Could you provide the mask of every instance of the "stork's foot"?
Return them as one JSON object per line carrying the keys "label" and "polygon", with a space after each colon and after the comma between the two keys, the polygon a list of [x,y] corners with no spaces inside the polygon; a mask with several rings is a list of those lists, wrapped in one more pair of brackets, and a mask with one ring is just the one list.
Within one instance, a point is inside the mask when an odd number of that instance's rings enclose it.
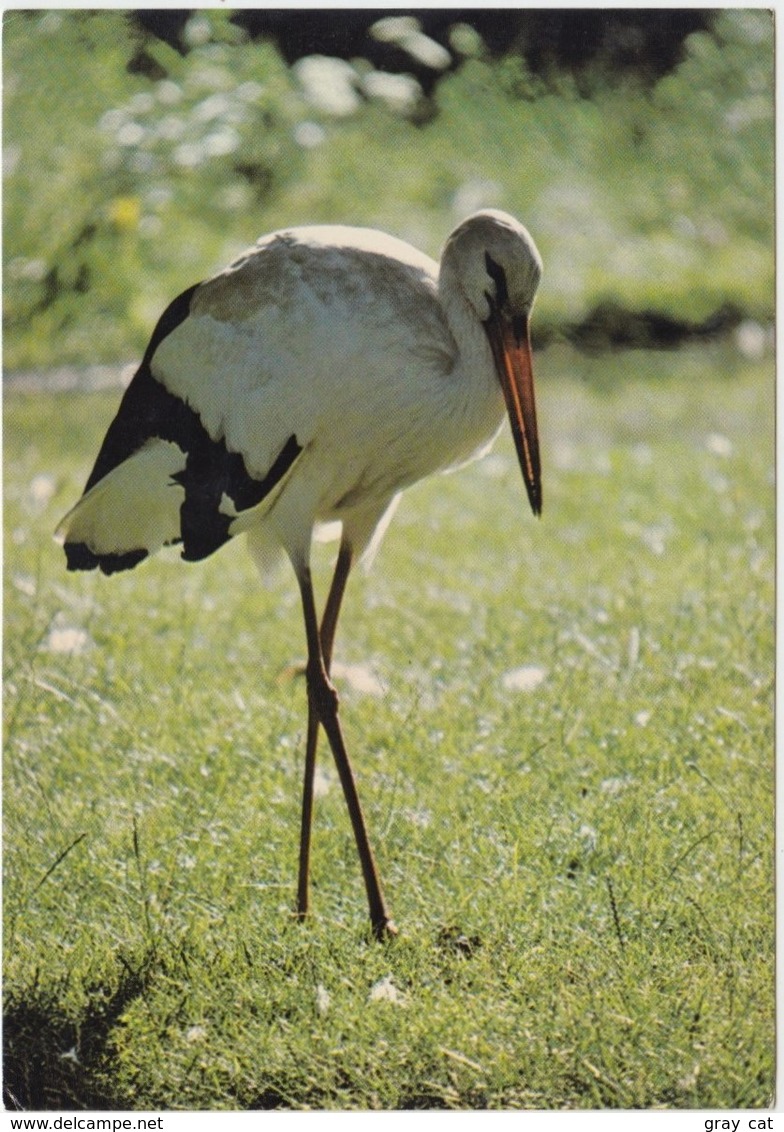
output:
{"label": "stork's foot", "polygon": [[373,924],[373,934],[375,939],[380,942],[385,942],[393,939],[397,937],[399,933],[398,928],[391,919],[387,918]]}
{"label": "stork's foot", "polygon": [[[396,938],[399,934],[399,930],[396,925],[391,919],[387,918],[372,925],[372,932],[374,939],[380,942],[387,942]],[[311,918],[309,912],[298,909],[293,909],[291,913],[292,918],[295,922],[303,924],[310,921]]]}

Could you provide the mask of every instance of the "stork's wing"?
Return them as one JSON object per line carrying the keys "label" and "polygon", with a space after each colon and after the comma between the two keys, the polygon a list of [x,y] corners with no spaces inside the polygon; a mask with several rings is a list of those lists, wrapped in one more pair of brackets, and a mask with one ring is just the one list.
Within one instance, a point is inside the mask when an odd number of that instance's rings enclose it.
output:
{"label": "stork's wing", "polygon": [[124,395],[118,411],[106,435],[80,501],[61,522],[55,535],[63,542],[70,570],[100,568],[105,574],[129,568],[164,545],[183,543],[183,557],[189,560],[203,559],[228,540],[235,517],[266,502],[271,503],[303,448],[292,433],[284,439],[261,474],[249,475],[242,454],[229,448],[225,434],[209,435],[196,408],[175,393],[156,374],[156,352],[171,334],[190,320],[192,299],[199,285],[184,292],[169,306],[156,327],[141,364]]}

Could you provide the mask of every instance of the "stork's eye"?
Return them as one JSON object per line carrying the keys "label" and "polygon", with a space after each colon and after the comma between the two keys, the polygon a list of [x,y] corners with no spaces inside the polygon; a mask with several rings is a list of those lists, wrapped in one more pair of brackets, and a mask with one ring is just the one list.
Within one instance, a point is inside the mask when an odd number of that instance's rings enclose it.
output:
{"label": "stork's eye", "polygon": [[494,261],[488,252],[485,252],[486,271],[495,285],[495,293],[492,295],[485,293],[491,306],[500,307],[504,306],[508,301],[508,293],[505,273],[503,267]]}

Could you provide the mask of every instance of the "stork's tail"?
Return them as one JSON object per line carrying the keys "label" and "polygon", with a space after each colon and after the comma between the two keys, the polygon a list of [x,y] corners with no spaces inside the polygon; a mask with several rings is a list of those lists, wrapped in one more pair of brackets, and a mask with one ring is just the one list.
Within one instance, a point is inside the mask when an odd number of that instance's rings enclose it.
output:
{"label": "stork's tail", "polygon": [[185,490],[175,479],[185,468],[186,456],[177,444],[156,438],[148,441],[131,457],[120,464],[91,487],[58,525],[54,537],[63,544],[69,570],[99,569],[107,574],[131,568],[163,546],[180,541],[180,509],[185,497]]}
{"label": "stork's tail", "polygon": [[63,544],[69,570],[99,569],[107,574],[129,569],[164,546],[182,543],[182,558],[195,562],[209,556],[233,536],[251,530],[272,508],[288,480],[302,449],[293,434],[283,447],[264,478],[249,477],[241,454],[228,452],[224,444],[207,441],[207,454],[195,460],[176,443],[158,438],[148,439],[139,449],[92,485],[56,528],[55,538]]}

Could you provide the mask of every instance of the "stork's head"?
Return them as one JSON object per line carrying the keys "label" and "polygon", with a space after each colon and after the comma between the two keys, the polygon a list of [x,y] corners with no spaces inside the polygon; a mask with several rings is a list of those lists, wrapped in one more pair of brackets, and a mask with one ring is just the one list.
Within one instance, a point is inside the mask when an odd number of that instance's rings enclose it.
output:
{"label": "stork's head", "polygon": [[482,322],[486,322],[494,310],[503,308],[515,315],[528,317],[542,276],[542,261],[535,244],[527,229],[509,214],[495,210],[484,210],[469,217],[454,229],[447,241],[442,259],[442,270],[451,266],[459,277],[461,290]]}
{"label": "stork's head", "polygon": [[444,249],[441,264],[442,288],[445,284],[460,291],[482,323],[491,348],[497,375],[503,391],[519,461],[532,510],[538,516],[542,506],[541,477],[529,327],[530,314],[542,274],[541,257],[528,231],[514,218],[500,211],[486,210],[467,218],[451,234]]}

